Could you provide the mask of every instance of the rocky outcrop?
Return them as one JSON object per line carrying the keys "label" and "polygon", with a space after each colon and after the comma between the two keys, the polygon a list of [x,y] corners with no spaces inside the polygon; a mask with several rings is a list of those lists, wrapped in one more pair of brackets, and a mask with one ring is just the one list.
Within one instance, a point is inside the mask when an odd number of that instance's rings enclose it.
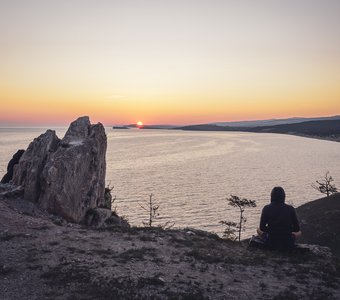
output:
{"label": "rocky outcrop", "polygon": [[12,199],[12,200],[22,196],[24,191],[22,187],[23,186],[18,186],[8,183],[2,184],[4,183],[0,183],[0,198],[7,198]]}
{"label": "rocky outcrop", "polygon": [[117,226],[125,228],[130,228],[130,225],[125,218],[118,216],[116,212],[110,210],[105,208],[97,208],[95,209],[91,209],[87,211],[84,222],[85,225],[94,227],[103,228],[108,227]]}
{"label": "rocky outcrop", "polygon": [[55,131],[51,130],[47,130],[46,132],[33,140],[30,144],[27,149],[21,157],[18,164],[14,166],[14,172],[13,176],[12,183],[16,185],[20,185],[24,187],[24,198],[29,201],[33,202],[37,202],[39,198],[41,189],[41,175],[47,161],[51,153],[55,151],[60,143],[59,139],[56,135]]}
{"label": "rocky outcrop", "polygon": [[340,257],[340,221],[339,223],[340,215],[340,193],[335,193],[328,197],[326,197],[313,201],[307,203],[297,208],[297,213],[299,217],[301,225],[302,235],[300,241],[303,243],[316,244],[329,247],[336,256]]}
{"label": "rocky outcrop", "polygon": [[14,169],[13,184],[24,186],[24,195],[25,199],[37,203],[49,212],[61,216],[69,221],[76,222],[82,222],[88,209],[104,206],[105,177],[106,167],[106,159],[105,159],[107,144],[106,134],[102,124],[91,125],[88,117],[82,117],[72,122],[62,141],[57,137],[54,131],[50,130],[43,134],[32,142]]}
{"label": "rocky outcrop", "polygon": [[9,162],[7,168],[7,172],[3,177],[1,180],[1,183],[5,184],[10,182],[12,179],[14,170],[14,166],[18,163],[25,150],[20,149],[14,154],[12,158]]}

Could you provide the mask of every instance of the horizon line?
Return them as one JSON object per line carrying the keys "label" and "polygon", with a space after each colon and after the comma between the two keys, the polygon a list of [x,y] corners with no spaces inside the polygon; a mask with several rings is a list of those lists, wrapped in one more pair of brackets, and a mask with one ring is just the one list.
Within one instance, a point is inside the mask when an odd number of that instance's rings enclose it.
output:
{"label": "horizon line", "polygon": [[[301,117],[303,116],[281,117],[283,118],[277,117],[268,118],[252,119],[245,119],[229,121],[222,121],[200,122],[191,123],[169,124],[170,123],[165,124],[157,122],[155,123],[145,123],[144,126],[180,126],[199,125],[225,123],[251,122],[260,121],[288,120],[295,119],[301,119],[324,118],[329,118],[340,117],[340,113],[331,115],[313,116],[307,116]],[[2,124],[0,119],[0,128],[32,128],[30,129],[38,128],[43,128],[48,127],[61,128],[68,127],[71,122],[60,124],[61,123],[41,124],[33,124],[30,122],[24,123],[26,122],[5,122]],[[109,123],[99,122],[101,121],[93,123],[101,123],[104,127],[119,126],[125,126],[134,125],[138,122],[116,123],[113,122]],[[76,120],[77,118],[73,119]]]}

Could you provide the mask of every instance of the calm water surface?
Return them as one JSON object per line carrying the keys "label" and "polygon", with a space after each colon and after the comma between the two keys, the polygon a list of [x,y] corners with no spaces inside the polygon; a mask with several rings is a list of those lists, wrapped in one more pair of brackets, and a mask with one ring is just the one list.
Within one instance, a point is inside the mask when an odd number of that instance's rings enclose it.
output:
{"label": "calm water surface", "polygon": [[[250,209],[246,212],[247,220],[245,236],[250,236],[257,227],[262,207],[269,202],[269,194],[273,186],[280,185],[285,188],[287,195],[287,202],[297,206],[320,197],[319,193],[310,187],[312,182],[321,178],[328,169],[335,180],[335,184],[340,187],[340,143],[285,135],[252,133],[224,132],[197,132],[154,130],[114,130],[107,128],[108,143],[107,158],[107,183],[114,187],[113,194],[117,199],[115,203],[119,214],[126,216],[133,225],[140,225],[148,218],[139,206],[152,193],[159,204],[160,222],[173,221],[176,227],[189,226],[219,233],[223,230],[218,221],[225,219],[237,222],[237,210],[227,205],[226,199],[231,193],[257,201],[258,207]],[[0,171],[1,175],[5,172],[8,161],[19,148],[26,148],[32,139],[46,130],[36,129],[0,129]],[[57,129],[58,137],[63,137],[65,129],[61,128]]]}

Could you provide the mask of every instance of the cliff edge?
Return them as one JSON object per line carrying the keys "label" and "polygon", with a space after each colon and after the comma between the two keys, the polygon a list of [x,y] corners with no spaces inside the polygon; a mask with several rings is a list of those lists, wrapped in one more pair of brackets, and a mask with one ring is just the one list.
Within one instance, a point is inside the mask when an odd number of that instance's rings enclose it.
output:
{"label": "cliff edge", "polygon": [[333,195],[309,202],[297,208],[297,212],[301,223],[301,229],[303,233],[300,242],[305,243],[316,244],[329,247],[336,256],[340,258],[340,193],[335,193]]}
{"label": "cliff edge", "polygon": [[126,228],[115,225],[101,229],[73,223],[61,222],[32,203],[14,194],[10,197],[0,196],[0,287],[2,299],[170,299],[340,299],[340,266],[327,247],[316,246],[312,252],[281,253],[257,249],[248,249],[246,242],[238,243],[224,240],[213,234],[192,229],[164,230],[157,228]]}
{"label": "cliff edge", "polygon": [[104,197],[105,189],[106,157],[107,140],[104,127],[100,123],[93,125],[90,122],[89,118],[85,116],[79,118],[71,123],[64,137],[60,140],[56,135],[55,131],[49,130],[32,141],[22,155],[19,161],[14,167],[13,177],[10,182],[15,185],[23,187],[24,199],[36,203],[41,207],[49,212],[60,216],[69,221],[78,223],[83,221],[88,210],[100,207],[105,206],[105,201]]}

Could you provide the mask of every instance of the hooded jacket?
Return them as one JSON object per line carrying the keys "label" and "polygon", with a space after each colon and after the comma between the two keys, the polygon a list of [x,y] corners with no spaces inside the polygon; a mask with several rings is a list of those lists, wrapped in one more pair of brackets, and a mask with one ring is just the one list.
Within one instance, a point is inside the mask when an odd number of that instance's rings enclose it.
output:
{"label": "hooded jacket", "polygon": [[260,229],[268,234],[268,243],[272,245],[275,248],[285,248],[289,247],[295,243],[292,239],[292,232],[296,232],[300,231],[299,223],[295,209],[291,206],[284,203],[284,198],[277,198],[272,200],[272,202],[264,207],[262,211],[260,223]]}

